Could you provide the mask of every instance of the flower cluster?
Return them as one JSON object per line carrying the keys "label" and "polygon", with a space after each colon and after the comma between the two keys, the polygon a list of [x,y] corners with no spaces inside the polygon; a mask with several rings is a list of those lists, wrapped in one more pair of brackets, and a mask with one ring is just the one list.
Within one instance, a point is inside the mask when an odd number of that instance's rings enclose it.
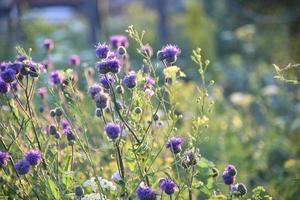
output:
{"label": "flower cluster", "polygon": [[235,182],[235,178],[237,173],[237,171],[235,167],[236,166],[230,165],[228,165],[225,169],[222,175],[222,178],[225,184],[230,185],[234,183]]}
{"label": "flower cluster", "polygon": [[15,163],[14,166],[15,169],[19,175],[24,175],[28,173],[30,169],[30,166],[35,166],[39,164],[42,158],[41,153],[39,150],[31,150],[25,153],[24,158]]}
{"label": "flower cluster", "polygon": [[96,192],[98,188],[96,181],[98,181],[102,189],[109,191],[115,191],[117,189],[113,182],[107,180],[101,177],[97,177],[97,179],[93,177],[93,178],[90,179],[85,181],[83,184],[84,187],[91,187],[94,192]]}

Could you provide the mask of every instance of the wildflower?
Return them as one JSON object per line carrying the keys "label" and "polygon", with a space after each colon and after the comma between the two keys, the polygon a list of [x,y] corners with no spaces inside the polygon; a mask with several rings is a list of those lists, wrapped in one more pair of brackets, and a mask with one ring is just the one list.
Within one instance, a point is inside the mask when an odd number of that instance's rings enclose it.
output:
{"label": "wildflower", "polygon": [[28,173],[30,169],[30,163],[25,159],[21,159],[23,160],[19,160],[16,164],[15,162],[14,166],[15,169],[19,175],[24,175]]}
{"label": "wildflower", "polygon": [[137,78],[135,73],[133,72],[131,72],[123,78],[123,82],[126,87],[131,89],[135,87],[137,84]]}
{"label": "wildflower", "polygon": [[181,164],[183,166],[181,167],[188,168],[192,166],[197,164],[198,155],[193,151],[195,150],[188,150],[184,153]]}
{"label": "wildflower", "polygon": [[62,127],[62,129],[66,129],[70,128],[70,122],[66,119],[62,119],[61,118],[60,123]]}
{"label": "wildflower", "polygon": [[158,121],[160,117],[158,113],[155,113],[153,116],[153,120],[156,121]]}
{"label": "wildflower", "polygon": [[94,100],[96,104],[97,109],[98,108],[102,108],[102,109],[106,108],[108,103],[109,97],[106,93],[99,93],[95,96]]}
{"label": "wildflower", "polygon": [[118,171],[114,173],[111,178],[113,181],[118,182],[122,180],[122,179],[119,172]]}
{"label": "wildflower", "polygon": [[57,133],[57,129],[54,125],[50,125],[49,130],[49,132],[51,135],[55,135]]}
{"label": "wildflower", "polygon": [[0,78],[0,93],[3,93],[4,94],[8,92],[9,90],[9,84],[8,84]]}
{"label": "wildflower", "polygon": [[117,48],[121,46],[126,47],[128,47],[128,40],[126,36],[122,35],[114,35],[110,37],[110,43],[111,47],[116,49]]}
{"label": "wildflower", "polygon": [[50,110],[50,115],[51,117],[55,117],[56,116],[56,112],[55,109],[51,109],[53,110]]}
{"label": "wildflower", "polygon": [[154,95],[154,91],[150,89],[146,89],[145,92],[146,96],[149,98],[150,98]]}
{"label": "wildflower", "polygon": [[0,167],[2,167],[2,168],[6,166],[9,158],[10,156],[8,152],[0,151]]}
{"label": "wildflower", "polygon": [[215,167],[213,167],[212,170],[213,174],[212,175],[213,178],[215,178],[219,176],[219,170]]}
{"label": "wildflower", "polygon": [[23,64],[19,61],[15,61],[15,62],[8,64],[8,68],[10,68],[14,70],[16,75],[17,74],[19,73],[21,69]]}
{"label": "wildflower", "polygon": [[61,117],[63,113],[63,109],[61,107],[57,107],[55,110],[56,116],[60,117],[60,115]]}
{"label": "wildflower", "polygon": [[54,41],[52,39],[46,38],[43,43],[44,48],[49,51],[51,51],[54,47]]}
{"label": "wildflower", "polygon": [[40,87],[42,88],[38,88],[37,91],[38,97],[39,95],[41,99],[43,99],[47,93],[47,88],[45,87]]}
{"label": "wildflower", "polygon": [[115,83],[114,82],[114,80],[112,76],[108,74],[106,76],[102,75],[100,76],[99,81],[102,86],[106,89],[109,89],[111,84]]}
{"label": "wildflower", "polygon": [[125,48],[126,47],[120,46],[119,46],[117,50],[118,55],[122,56],[126,54],[127,52]]}
{"label": "wildflower", "polygon": [[151,77],[146,77],[145,80],[145,88],[153,88],[151,87],[155,84],[155,80]]}
{"label": "wildflower", "polygon": [[229,185],[233,184],[235,180],[235,176],[230,176],[228,172],[226,171],[224,171],[222,175],[223,182],[228,185]]}
{"label": "wildflower", "polygon": [[59,71],[56,70],[56,71],[51,72],[50,76],[49,77],[49,81],[51,85],[57,85],[61,84],[62,80],[62,77]]}
{"label": "wildflower", "polygon": [[109,46],[107,44],[103,43],[104,44],[99,43],[96,47],[96,53],[97,57],[101,58],[102,59],[107,57],[109,50]]}
{"label": "wildflower", "polygon": [[176,184],[169,178],[164,178],[166,179],[161,179],[159,182],[159,186],[161,190],[163,190],[166,194],[171,195],[175,192]]}
{"label": "wildflower", "polygon": [[74,54],[70,56],[69,59],[69,64],[73,66],[76,66],[80,64],[80,56],[75,54]]}
{"label": "wildflower", "polygon": [[147,186],[142,182],[139,187],[138,187],[136,191],[138,199],[141,200],[156,200],[157,198],[156,199],[156,194],[151,188]]}
{"label": "wildflower", "polygon": [[142,109],[140,107],[136,107],[134,111],[137,115],[138,114],[142,113]]}
{"label": "wildflower", "polygon": [[91,86],[90,86],[88,90],[88,94],[90,95],[93,100],[97,94],[101,92],[102,92],[103,89],[102,88],[99,84],[95,84]]}
{"label": "wildflower", "polygon": [[39,70],[41,66],[40,64],[32,62],[31,61],[28,65],[28,74],[32,77],[34,78],[39,76]]}
{"label": "wildflower", "polygon": [[177,46],[169,44],[169,45],[164,46],[158,53],[158,56],[159,60],[165,60],[169,63],[171,64],[175,62],[176,62],[177,58],[177,57],[181,52],[181,51]]}
{"label": "wildflower", "polygon": [[10,68],[6,68],[3,72],[2,70],[1,76],[2,80],[7,83],[10,83],[14,81],[16,77],[16,73],[15,70],[14,70]]}
{"label": "wildflower", "polygon": [[143,46],[140,51],[142,54],[148,57],[152,57],[153,53],[153,51],[152,47],[148,44],[147,44]]}
{"label": "wildflower", "polygon": [[239,196],[243,196],[247,193],[247,189],[245,185],[242,183],[236,183],[238,184],[231,185],[230,190],[233,195],[238,197]]}
{"label": "wildflower", "polygon": [[170,138],[166,145],[166,147],[170,149],[174,154],[179,154],[177,153],[181,152],[181,146],[184,142],[184,140],[182,138],[178,137],[174,137]]}
{"label": "wildflower", "polygon": [[81,186],[77,186],[76,188],[75,186],[74,192],[77,197],[82,197],[84,194],[84,190]]}
{"label": "wildflower", "polygon": [[25,159],[31,164],[29,165],[33,165],[33,166],[38,164],[41,160],[41,152],[38,150],[31,150],[27,152],[24,157],[25,157]]}
{"label": "wildflower", "polygon": [[102,113],[101,109],[97,108],[95,111],[95,115],[100,118],[101,116],[102,118]]}
{"label": "wildflower", "polygon": [[105,127],[105,131],[108,137],[113,140],[117,138],[118,138],[121,133],[121,128],[118,124],[112,123],[108,123]]}
{"label": "wildflower", "polygon": [[227,170],[227,173],[231,176],[235,176],[237,173],[237,171],[234,165],[229,164],[225,169],[226,172]]}
{"label": "wildflower", "polygon": [[109,72],[114,73],[118,73],[120,70],[121,66],[119,62],[116,58],[107,58],[105,59],[104,59],[96,63],[96,68],[98,69],[99,73],[104,74],[108,73]]}

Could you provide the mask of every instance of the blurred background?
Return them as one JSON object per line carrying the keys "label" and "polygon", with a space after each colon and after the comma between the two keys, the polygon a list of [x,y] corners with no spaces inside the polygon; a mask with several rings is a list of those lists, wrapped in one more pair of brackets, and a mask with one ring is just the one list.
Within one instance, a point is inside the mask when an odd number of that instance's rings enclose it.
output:
{"label": "blurred background", "polygon": [[[264,185],[276,199],[297,199],[300,195],[300,116],[299,87],[294,85],[287,85],[274,80],[273,62],[282,67],[290,63],[300,63],[300,0],[254,0],[250,1],[236,0],[210,1],[206,0],[104,0],[0,0],[0,61],[6,61],[15,58],[15,46],[20,45],[26,49],[32,48],[32,54],[36,61],[42,61],[48,54],[43,48],[43,39],[48,38],[55,40],[55,48],[52,58],[58,68],[62,68],[67,65],[69,55],[74,54],[80,55],[82,62],[93,66],[96,60],[94,47],[97,43],[106,41],[111,34],[125,34],[124,30],[130,25],[134,25],[137,29],[146,31],[146,39],[156,51],[167,43],[177,44],[183,50],[178,63],[187,76],[184,97],[178,100],[184,111],[190,105],[189,96],[193,96],[191,80],[199,81],[199,77],[190,57],[193,48],[200,47],[203,51],[204,57],[212,62],[208,71],[208,79],[214,79],[216,84],[210,92],[215,100],[215,107],[210,126],[207,133],[199,143],[202,154],[220,166],[224,166],[228,163],[234,163],[239,170],[239,181],[247,183],[250,189],[257,185]],[[141,59],[135,55],[135,44],[131,42],[129,51],[134,69],[141,68]],[[288,76],[300,77],[295,71],[290,71]]]}

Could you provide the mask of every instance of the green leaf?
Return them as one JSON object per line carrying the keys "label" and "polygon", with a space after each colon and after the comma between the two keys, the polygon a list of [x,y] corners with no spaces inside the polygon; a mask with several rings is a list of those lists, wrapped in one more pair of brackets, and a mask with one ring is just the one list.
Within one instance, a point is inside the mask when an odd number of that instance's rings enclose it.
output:
{"label": "green leaf", "polygon": [[59,190],[58,189],[55,183],[49,178],[47,180],[47,184],[50,189],[51,192],[55,199],[61,199],[60,196]]}

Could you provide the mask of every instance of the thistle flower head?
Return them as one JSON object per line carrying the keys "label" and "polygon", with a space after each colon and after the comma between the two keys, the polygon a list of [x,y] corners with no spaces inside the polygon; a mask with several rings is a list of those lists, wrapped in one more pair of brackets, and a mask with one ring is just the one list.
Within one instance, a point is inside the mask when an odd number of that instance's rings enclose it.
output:
{"label": "thistle flower head", "polygon": [[0,167],[2,167],[2,168],[6,166],[8,161],[10,157],[9,153],[8,152],[0,151]]}
{"label": "thistle flower head", "polygon": [[16,71],[13,69],[9,67],[7,67],[4,69],[5,70],[1,72],[1,78],[4,82],[9,83],[13,82],[15,80],[16,76]]}
{"label": "thistle flower head", "polygon": [[116,49],[117,48],[120,46],[127,47],[128,47],[129,43],[128,45],[128,40],[126,36],[122,35],[114,35],[110,37],[110,43],[111,47]]}
{"label": "thistle flower head", "polygon": [[165,46],[158,52],[158,56],[159,60],[165,60],[169,63],[171,64],[175,62],[176,62],[177,58],[177,57],[181,52],[181,51],[177,46],[170,44],[169,44]]}
{"label": "thistle flower head", "polygon": [[109,46],[105,43],[101,44],[100,42],[96,47],[96,56],[102,59],[107,57],[109,50]]}
{"label": "thistle flower head", "polygon": [[181,152],[181,146],[184,142],[184,140],[182,138],[178,137],[174,137],[170,138],[166,145],[166,147],[170,149],[174,154],[179,154],[177,153]]}
{"label": "thistle flower head", "polygon": [[107,107],[108,103],[109,97],[106,93],[101,92],[99,93],[96,95],[95,94],[94,101],[95,103],[97,108],[101,108],[103,109]]}
{"label": "thistle flower head", "polygon": [[176,186],[176,184],[169,178],[164,178],[166,179],[161,179],[159,182],[159,186],[161,190],[163,190],[166,194],[171,195],[175,192]]}
{"label": "thistle flower head", "polygon": [[20,175],[24,175],[28,173],[30,169],[30,163],[25,159],[21,159],[23,160],[20,160],[14,164],[14,167],[18,174]]}
{"label": "thistle flower head", "polygon": [[73,66],[76,66],[80,64],[80,56],[75,54],[74,54],[70,56],[69,59],[69,64]]}
{"label": "thistle flower head", "polygon": [[51,51],[54,47],[54,41],[51,39],[47,38],[43,41],[43,45],[46,50]]}
{"label": "thistle flower head", "polygon": [[136,191],[137,195],[137,198],[140,200],[156,200],[157,198],[156,199],[156,194],[151,188],[147,186],[142,182],[139,186]]}
{"label": "thistle flower head", "polygon": [[100,84],[106,89],[109,89],[111,84],[113,84],[115,80],[114,79],[110,74],[107,74],[106,77],[104,75],[100,75],[99,80]]}
{"label": "thistle flower head", "polygon": [[38,164],[41,160],[41,152],[38,150],[31,150],[27,152],[24,157],[25,157],[25,159],[31,164],[29,165],[33,165],[33,166]]}
{"label": "thistle flower head", "polygon": [[3,93],[4,94],[8,92],[10,88],[8,83],[7,83],[0,78],[0,93]]}
{"label": "thistle flower head", "polygon": [[39,97],[43,99],[47,93],[47,88],[45,87],[40,87],[42,88],[38,88],[37,91],[38,96],[41,96]]}
{"label": "thistle flower head", "polygon": [[117,138],[118,138],[121,133],[121,128],[118,124],[112,123],[107,123],[107,125],[105,127],[105,131],[108,137],[113,140]]}
{"label": "thistle flower head", "polygon": [[135,72],[131,72],[123,78],[123,82],[126,87],[131,89],[135,87],[137,84],[137,78]]}
{"label": "thistle flower head", "polygon": [[57,85],[61,84],[63,78],[61,74],[58,70],[54,70],[56,71],[51,72],[49,77],[49,81],[51,85]]}
{"label": "thistle flower head", "polygon": [[120,71],[121,67],[121,66],[118,60],[116,60],[118,59],[114,57],[112,58],[107,58],[100,61],[96,63],[96,68],[98,69],[99,73],[104,74],[108,73],[109,72],[114,73],[118,73]]}
{"label": "thistle flower head", "polygon": [[102,87],[98,84],[93,84],[95,85],[90,86],[88,90],[88,94],[90,95],[93,100],[97,94],[103,91]]}

